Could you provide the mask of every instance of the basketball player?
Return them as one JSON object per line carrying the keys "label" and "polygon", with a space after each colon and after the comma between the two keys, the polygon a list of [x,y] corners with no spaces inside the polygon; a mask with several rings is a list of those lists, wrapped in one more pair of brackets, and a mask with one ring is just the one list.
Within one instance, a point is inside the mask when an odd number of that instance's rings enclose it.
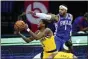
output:
{"label": "basketball player", "polygon": [[72,43],[70,41],[66,41],[63,45],[64,50],[59,52],[55,55],[54,59],[77,59],[77,57],[73,54],[71,53],[72,47]]}
{"label": "basketball player", "polygon": [[60,5],[59,8],[59,13],[57,15],[51,14],[39,13],[31,11],[28,12],[28,14],[31,14],[36,16],[42,19],[51,20],[52,22],[52,20],[56,21],[56,25],[54,26],[56,26],[55,39],[56,47],[58,51],[61,51],[63,47],[63,44],[70,39],[72,28],[72,23],[71,25],[73,17],[70,13],[67,13],[68,8],[66,8],[68,7],[64,5]]}
{"label": "basketball player", "polygon": [[35,33],[33,33],[28,27],[27,25],[25,28],[29,33],[31,36],[30,38],[25,37],[25,36],[20,33],[20,30],[17,30],[18,33],[24,40],[25,41],[28,43],[34,40],[40,40],[41,43],[43,48],[43,53],[40,55],[42,55],[41,58],[42,59],[48,58],[51,54],[56,54],[57,52],[57,51],[54,39],[53,32],[48,28],[47,27],[48,22],[45,20],[41,20],[39,23],[38,28],[40,29]]}

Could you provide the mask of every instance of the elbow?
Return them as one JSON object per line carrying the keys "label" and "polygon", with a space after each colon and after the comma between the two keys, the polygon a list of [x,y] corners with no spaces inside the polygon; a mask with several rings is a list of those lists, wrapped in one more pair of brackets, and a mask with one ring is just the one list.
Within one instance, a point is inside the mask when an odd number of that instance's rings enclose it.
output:
{"label": "elbow", "polygon": [[37,40],[41,39],[39,37],[35,37],[36,41]]}

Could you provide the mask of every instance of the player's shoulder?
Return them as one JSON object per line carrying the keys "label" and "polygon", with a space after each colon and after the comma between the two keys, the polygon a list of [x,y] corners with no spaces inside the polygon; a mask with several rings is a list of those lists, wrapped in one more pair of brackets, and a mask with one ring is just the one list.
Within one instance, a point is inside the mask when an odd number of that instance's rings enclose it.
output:
{"label": "player's shoulder", "polygon": [[58,16],[61,14],[58,14],[60,13],[56,14]]}
{"label": "player's shoulder", "polygon": [[59,12],[58,14],[56,14],[57,17],[61,17],[60,16]]}
{"label": "player's shoulder", "polygon": [[52,33],[52,30],[50,28],[46,28],[45,31],[47,33]]}
{"label": "player's shoulder", "polygon": [[74,16],[70,13],[66,13],[70,16]]}
{"label": "player's shoulder", "polygon": [[73,15],[71,13],[67,13],[71,19],[72,21],[73,19]]}
{"label": "player's shoulder", "polygon": [[47,31],[51,31],[51,29],[49,28],[44,29]]}

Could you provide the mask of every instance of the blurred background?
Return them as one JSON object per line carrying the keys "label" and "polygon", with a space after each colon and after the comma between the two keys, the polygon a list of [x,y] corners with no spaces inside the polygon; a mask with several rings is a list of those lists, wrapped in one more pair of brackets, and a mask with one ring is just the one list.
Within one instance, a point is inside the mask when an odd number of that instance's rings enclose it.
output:
{"label": "blurred background", "polygon": [[[88,12],[88,1],[1,1],[1,55],[2,57],[0,58],[5,59],[32,59],[34,56],[42,51],[41,44],[40,45],[39,41],[34,41],[30,43],[28,43],[24,42],[20,36],[19,35],[15,35],[14,32],[14,23],[18,20],[18,16],[23,12],[25,11],[27,12],[29,10],[40,12],[49,13],[58,14],[59,5],[63,4],[67,5],[68,9],[68,13],[71,13],[73,16],[73,24],[74,24],[75,21],[77,17],[81,16],[84,17],[85,12]],[[78,30],[73,32],[72,37],[72,39],[71,39],[74,47],[73,49],[74,49],[75,56],[76,54],[79,58],[80,59],[87,59],[88,57],[88,29],[83,31],[80,29]],[[34,32],[39,28],[37,28],[38,20],[37,22],[38,18],[36,18],[30,15],[27,15],[30,17],[26,17],[28,16],[26,15],[22,17],[22,20],[26,22],[27,23],[28,23],[30,29]],[[55,29],[55,27],[53,22],[49,24],[48,27],[51,28],[51,29],[54,33]],[[28,37],[30,36],[27,32],[23,31],[22,33],[26,36]],[[88,22],[86,22],[87,25],[86,25],[83,24],[85,28],[88,27]],[[77,26],[73,25],[73,27],[75,28]],[[79,26],[80,27],[83,25]],[[78,29],[77,27],[76,29]]]}

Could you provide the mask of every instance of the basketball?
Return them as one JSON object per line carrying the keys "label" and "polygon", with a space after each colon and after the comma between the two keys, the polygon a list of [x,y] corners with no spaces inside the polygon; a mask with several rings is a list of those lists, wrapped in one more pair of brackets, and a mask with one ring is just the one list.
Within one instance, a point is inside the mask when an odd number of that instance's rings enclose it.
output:
{"label": "basketball", "polygon": [[17,32],[19,30],[20,31],[24,30],[26,25],[24,21],[20,20],[16,21],[16,23],[14,24],[14,28]]}

